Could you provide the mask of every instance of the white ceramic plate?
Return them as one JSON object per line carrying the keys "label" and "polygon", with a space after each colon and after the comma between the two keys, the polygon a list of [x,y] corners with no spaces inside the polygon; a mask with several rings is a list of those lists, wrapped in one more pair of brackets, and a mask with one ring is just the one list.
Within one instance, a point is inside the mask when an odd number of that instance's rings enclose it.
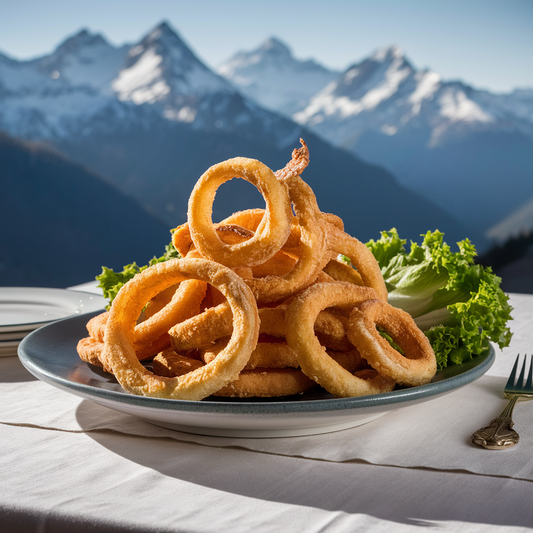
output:
{"label": "white ceramic plate", "polygon": [[20,339],[18,340],[4,341],[0,341],[0,350],[2,349],[6,349],[16,347],[20,344]]}
{"label": "white ceramic plate", "polygon": [[18,346],[13,347],[8,349],[0,349],[0,357],[10,357],[17,356],[17,354]]}
{"label": "white ceramic plate", "polygon": [[319,434],[354,427],[378,418],[391,410],[429,400],[453,391],[481,377],[490,367],[494,361],[495,353],[492,347],[484,354],[463,365],[450,367],[436,375],[432,383],[418,387],[400,389],[393,392],[364,397],[337,399],[323,391],[275,400],[260,400],[208,399],[201,401],[181,401],[135,396],[125,392],[112,376],[80,360],[76,351],[77,341],[87,335],[85,325],[90,315],[66,319],[44,327],[28,335],[19,346],[19,357],[24,366],[36,377],[58,388],[118,411],[138,417],[157,425],[186,432],[207,435],[247,437],[271,437]]}
{"label": "white ceramic plate", "polygon": [[0,287],[0,333],[27,332],[57,320],[76,315],[103,309],[107,303],[101,295],[63,289],[23,287]]}
{"label": "white ceramic plate", "polygon": [[21,340],[33,330],[25,330],[23,331],[19,331],[11,333],[10,332],[4,333],[0,333],[0,343],[2,343],[6,341],[19,341]]}

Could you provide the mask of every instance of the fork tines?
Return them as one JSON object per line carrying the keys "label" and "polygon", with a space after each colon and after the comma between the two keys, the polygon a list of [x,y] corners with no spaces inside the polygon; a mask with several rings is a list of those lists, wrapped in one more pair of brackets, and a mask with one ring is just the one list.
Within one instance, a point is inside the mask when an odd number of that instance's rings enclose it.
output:
{"label": "fork tines", "polygon": [[516,377],[520,355],[518,354],[511,373],[505,387],[504,391],[507,393],[533,394],[533,355],[530,356],[530,364],[529,371],[526,382],[524,383],[528,356],[526,354],[517,380]]}

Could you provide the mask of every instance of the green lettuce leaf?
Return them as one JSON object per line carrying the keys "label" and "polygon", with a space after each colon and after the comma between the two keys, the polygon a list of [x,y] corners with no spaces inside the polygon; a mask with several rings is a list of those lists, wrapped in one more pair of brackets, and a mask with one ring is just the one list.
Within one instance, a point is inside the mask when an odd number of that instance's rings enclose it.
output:
{"label": "green lettuce leaf", "polygon": [[379,241],[369,241],[367,245],[378,261],[389,292],[389,303],[410,313],[431,342],[440,369],[452,364],[460,364],[485,351],[491,340],[501,348],[509,345],[511,336],[508,326],[512,309],[508,303],[508,297],[500,288],[501,279],[493,273],[491,268],[475,264],[476,249],[468,239],[457,243],[458,251],[454,252],[443,240],[443,234],[438,231],[425,233],[422,244],[412,242],[409,253],[405,248],[406,241],[400,238],[394,228],[387,232],[382,232]]}

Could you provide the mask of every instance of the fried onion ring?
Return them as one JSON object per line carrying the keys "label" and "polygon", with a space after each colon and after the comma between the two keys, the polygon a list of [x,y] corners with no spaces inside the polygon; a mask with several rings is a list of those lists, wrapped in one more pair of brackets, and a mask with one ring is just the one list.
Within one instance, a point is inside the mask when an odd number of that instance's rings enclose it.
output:
{"label": "fried onion ring", "polygon": [[87,322],[86,327],[90,337],[99,342],[103,342],[104,340],[105,330],[110,312],[106,311],[93,317]]}
{"label": "fried onion ring", "polygon": [[351,266],[336,259],[331,259],[328,263],[324,268],[324,272],[330,275],[334,280],[339,281],[343,281],[355,284],[355,285],[364,286],[364,283],[362,279],[360,274]]}
{"label": "fried onion ring", "polygon": [[[294,368],[256,368],[251,370],[243,370],[235,380],[215,393],[213,396],[242,398],[257,397],[276,397],[300,394],[307,391],[317,385],[299,370]],[[169,350],[158,355],[153,361],[154,374],[171,378],[177,376],[183,376],[194,370],[203,366],[201,362],[176,354]]]}
{"label": "fried onion ring", "polygon": [[213,396],[242,398],[257,397],[277,397],[290,396],[303,393],[315,387],[316,383],[311,380],[299,369],[287,368],[278,369],[264,368],[257,368],[253,370],[243,370],[235,381],[216,392]]}
{"label": "fried onion ring", "polygon": [[347,256],[361,277],[364,286],[370,287],[377,291],[378,298],[386,302],[388,297],[388,294],[382,274],[377,261],[368,247],[357,239],[332,225],[329,225],[328,238],[328,248],[335,253]]}
{"label": "fried onion ring", "polygon": [[395,387],[395,380],[379,375],[370,379],[362,379],[346,370],[331,358],[320,344],[313,330],[316,317],[321,310],[336,305],[356,305],[366,300],[376,298],[376,293],[373,289],[366,287],[361,287],[345,282],[321,283],[311,286],[296,297],[286,311],[287,330],[286,337],[288,345],[295,351],[302,370],[305,374],[336,397],[354,397],[390,391]]}
{"label": "fried onion ring", "polygon": [[95,366],[102,367],[103,365],[101,361],[100,357],[103,351],[104,346],[103,342],[98,340],[91,336],[80,339],[77,345],[77,352],[81,360],[86,362]]}
{"label": "fried onion ring", "polygon": [[266,276],[262,278],[254,278],[249,284],[258,302],[263,303],[274,302],[286,298],[311,285],[329,260],[326,245],[326,230],[322,223],[321,213],[316,202],[316,198],[311,188],[298,176],[289,175],[285,180],[288,186],[290,199],[300,227],[300,239],[298,260],[292,270],[284,276]]}
{"label": "fried onion ring", "polygon": [[[295,353],[288,346],[285,342],[274,343],[268,342],[259,342],[252,353],[250,359],[244,369],[249,370],[257,368],[298,368],[299,365]],[[226,339],[216,342],[213,346],[202,351],[201,358],[206,364],[214,360],[227,343]]]}
{"label": "fried onion ring", "polygon": [[[172,327],[169,332],[172,347],[177,352],[181,353],[208,346],[223,338],[228,337],[232,334],[232,315],[228,304],[224,302]],[[347,319],[329,310],[324,310],[319,313],[314,326],[315,333],[322,343],[328,348],[339,351],[346,351],[354,348],[348,340],[346,334]],[[283,339],[286,335],[286,323],[285,318],[286,304],[271,308],[267,307],[259,308],[260,328],[260,333]]]}
{"label": "fried onion ring", "polygon": [[[77,352],[82,360],[96,366],[103,367],[105,371],[110,372],[101,359],[104,346],[105,331],[110,312],[105,312],[92,318],[86,325],[90,336],[83,339],[77,344]],[[170,347],[170,338],[167,332],[157,336],[150,336],[150,331],[145,331],[143,337],[140,337],[137,324],[135,331],[135,337],[134,346],[137,358],[141,361],[153,358],[157,353]],[[190,309],[181,316],[189,316]]]}
{"label": "fried onion ring", "polygon": [[[436,359],[429,340],[419,328],[409,314],[380,300],[368,300],[355,307],[350,316],[348,331],[348,337],[372,367],[380,373],[393,379],[399,384],[408,385],[422,385],[430,382],[436,372]],[[386,339],[382,337],[376,328],[378,326],[383,328],[401,348],[405,356],[393,348]]]}
{"label": "fried onion ring", "polygon": [[[140,273],[122,287],[114,301],[111,309],[105,336],[105,348],[102,357],[105,366],[111,369],[116,378],[125,390],[134,394],[146,396],[187,400],[200,400],[210,395],[235,380],[248,361],[257,341],[259,333],[259,320],[256,303],[250,290],[240,277],[231,270],[215,262],[199,259],[175,259],[153,265]],[[198,279],[211,284],[225,295],[233,314],[233,332],[227,346],[214,361],[183,376],[174,378],[158,377],[142,366],[136,357],[133,344],[134,329],[136,320],[145,303],[161,291],[174,284],[189,279]]]}
{"label": "fried onion ring", "polygon": [[168,349],[155,356],[152,363],[153,372],[155,375],[169,377],[178,377],[189,373],[205,365],[200,361],[177,354],[172,349]]}
{"label": "fried onion ring", "polygon": [[[264,164],[256,160],[244,158],[234,158],[210,167],[200,178],[196,184],[189,199],[188,220],[191,237],[196,247],[203,256],[230,267],[237,266],[255,266],[263,263],[281,249],[290,234],[292,214],[286,185],[278,180],[272,171]],[[218,236],[212,221],[212,207],[218,186],[235,177],[240,177],[253,184],[262,194],[266,203],[266,211],[253,237],[239,244],[230,245],[223,242]]]}

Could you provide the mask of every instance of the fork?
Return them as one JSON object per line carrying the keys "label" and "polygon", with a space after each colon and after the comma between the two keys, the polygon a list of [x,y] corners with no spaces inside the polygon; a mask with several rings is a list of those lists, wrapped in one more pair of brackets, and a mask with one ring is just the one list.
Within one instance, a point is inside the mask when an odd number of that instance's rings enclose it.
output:
{"label": "fork", "polygon": [[487,427],[482,428],[474,433],[471,440],[476,444],[485,448],[493,450],[497,450],[509,448],[515,445],[519,442],[519,436],[517,432],[513,430],[512,414],[515,405],[518,400],[528,400],[533,399],[533,387],[532,383],[533,375],[533,355],[530,356],[530,367],[526,382],[524,383],[527,361],[527,355],[525,355],[518,379],[516,379],[520,355],[518,354],[511,373],[504,389],[504,396],[510,400],[506,407],[498,417],[493,419]]}

